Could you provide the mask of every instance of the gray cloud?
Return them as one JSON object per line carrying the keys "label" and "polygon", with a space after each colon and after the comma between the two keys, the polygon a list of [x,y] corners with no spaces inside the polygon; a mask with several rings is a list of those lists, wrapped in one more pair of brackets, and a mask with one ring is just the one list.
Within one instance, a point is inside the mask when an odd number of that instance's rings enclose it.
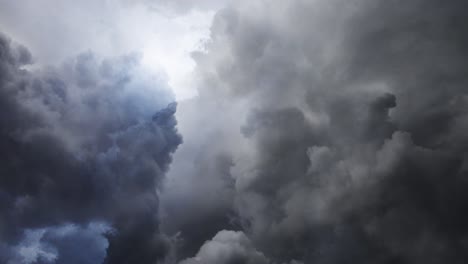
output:
{"label": "gray cloud", "polygon": [[263,254],[255,250],[247,237],[241,232],[228,231],[224,230],[214,236],[212,240],[206,242],[200,249],[200,250],[194,258],[183,260],[180,264],[194,264],[198,263],[211,264],[226,264],[231,263],[254,264],[266,264],[269,262]]}
{"label": "gray cloud", "polygon": [[[31,56],[25,48],[14,43],[2,35],[0,39],[0,113],[0,156],[2,160],[0,185],[1,205],[0,237],[3,242],[12,245],[20,243],[23,232],[28,229],[35,229],[72,223],[81,226],[97,221],[105,221],[113,227],[113,231],[106,234],[109,244],[105,263],[153,263],[164,258],[167,252],[168,241],[159,230],[158,205],[158,188],[164,174],[168,169],[172,154],[181,142],[181,136],[177,133],[174,115],[176,108],[168,88],[159,77],[151,75],[140,67],[138,56],[132,55],[108,59],[100,59],[91,52],[80,55],[67,61],[61,66],[31,71],[23,68],[31,61]],[[44,238],[57,249],[59,263],[72,263],[61,258],[70,259],[88,239],[85,231],[79,231],[67,238],[49,235]],[[98,263],[99,259],[91,259],[85,263]]]}
{"label": "gray cloud", "polygon": [[[468,246],[467,201],[467,90],[467,4],[462,1],[307,0],[267,1],[237,1],[216,14],[204,51],[192,54],[196,62],[195,77],[200,96],[178,104],[178,128],[185,141],[171,162],[172,154],[182,141],[175,128],[175,105],[162,80],[150,76],[140,68],[137,54],[104,60],[90,51],[70,59],[58,67],[30,70],[31,56],[25,48],[0,37],[0,156],[2,160],[0,184],[0,261],[14,261],[23,258],[17,247],[28,243],[24,230],[46,230],[38,247],[58,253],[61,262],[76,254],[76,245],[96,245],[92,260],[81,261],[113,263],[307,263],[466,263]],[[169,6],[178,12],[186,12],[194,5],[185,1],[143,1],[135,3],[117,1],[130,7],[144,3],[149,7]],[[88,229],[96,220],[105,222],[114,228],[105,232]],[[76,230],[66,235],[57,233],[61,226],[74,224]],[[86,30],[89,21],[71,21],[71,25]],[[77,46],[66,44],[57,54],[67,54]],[[63,36],[69,43],[78,40],[79,31],[73,31],[74,36]],[[112,17],[115,13],[100,6],[97,10]],[[12,31],[22,24],[3,24]],[[49,255],[42,252],[38,258],[45,263]],[[101,241],[109,243],[105,257]],[[203,1],[202,7],[210,6],[212,1]],[[167,180],[162,179],[172,163]],[[48,58],[56,51],[40,55]],[[70,14],[82,13],[72,8]],[[55,32],[72,32],[58,28]]]}
{"label": "gray cloud", "polygon": [[[178,112],[182,113],[177,120],[184,119],[179,124],[178,129],[184,136],[184,142],[174,155],[174,160],[165,182],[161,197],[162,228],[169,234],[174,235],[178,234],[179,239],[177,253],[178,258],[183,258],[194,255],[205,241],[211,239],[218,231],[223,229],[236,230],[240,228],[233,209],[234,197],[234,181],[231,174],[231,169],[233,165],[232,154],[225,149],[227,141],[232,138],[224,136],[211,125],[218,120],[207,119],[198,113],[205,113],[211,106],[201,106],[196,102],[192,100],[179,103]],[[229,129],[228,127],[224,127],[219,123],[222,129]]]}
{"label": "gray cloud", "polygon": [[26,230],[23,240],[20,244],[15,247],[16,251],[19,255],[16,260],[11,260],[7,263],[102,263],[106,253],[106,249],[108,245],[107,241],[102,235],[110,229],[106,225],[97,223],[91,223],[85,226],[65,225],[57,227],[49,227],[42,229]]}
{"label": "gray cloud", "polygon": [[217,10],[225,5],[231,1],[229,0],[200,0],[195,2],[188,0],[139,0],[135,1],[127,0],[120,0],[127,4],[143,3],[148,7],[153,10],[167,9],[173,12],[187,12],[194,9],[207,10]]}
{"label": "gray cloud", "polygon": [[[270,1],[249,3],[241,1],[230,8],[218,12],[213,23],[211,40],[206,46],[206,52],[195,54],[201,95],[187,112],[197,111],[198,115],[211,117],[196,142],[217,142],[211,145],[192,143],[192,153],[199,151],[217,153],[221,150],[233,158],[230,174],[234,182],[234,203],[238,221],[256,249],[274,262],[286,262],[295,259],[308,263],[466,263],[467,236],[465,187],[467,140],[463,133],[467,123],[466,78],[466,17],[463,13],[466,4],[461,1],[444,2],[432,1],[297,1],[281,3]],[[180,111],[181,125],[200,119],[187,117]],[[176,162],[175,167],[194,160],[187,158]],[[189,132],[202,123],[194,122]],[[213,186],[215,192],[226,188]]]}

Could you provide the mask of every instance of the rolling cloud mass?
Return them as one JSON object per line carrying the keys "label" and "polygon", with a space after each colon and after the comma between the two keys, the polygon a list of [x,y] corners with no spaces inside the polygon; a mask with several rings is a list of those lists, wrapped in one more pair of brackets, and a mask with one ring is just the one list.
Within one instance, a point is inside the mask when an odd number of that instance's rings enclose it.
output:
{"label": "rolling cloud mass", "polygon": [[340,264],[344,263],[401,264],[468,263],[468,136],[468,29],[467,2],[426,0],[254,0],[226,1],[107,0],[91,1],[25,0],[0,2],[0,264]]}

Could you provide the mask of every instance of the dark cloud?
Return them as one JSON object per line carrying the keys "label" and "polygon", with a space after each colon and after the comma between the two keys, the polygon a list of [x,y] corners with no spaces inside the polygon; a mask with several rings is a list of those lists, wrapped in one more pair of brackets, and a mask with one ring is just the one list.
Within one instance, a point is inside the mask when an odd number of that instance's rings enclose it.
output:
{"label": "dark cloud", "polygon": [[467,227],[466,166],[467,137],[463,133],[467,124],[467,18],[464,12],[467,4],[462,1],[335,1],[295,1],[282,3],[267,1],[250,4],[242,1],[231,8],[218,13],[213,21],[211,41],[206,45],[206,52],[195,54],[200,91],[198,114],[221,116],[202,130],[211,132],[198,141],[221,142],[213,145],[199,144],[198,149],[216,154],[221,149],[230,155],[233,163],[229,173],[234,181],[234,204],[238,219],[256,251],[261,252],[273,262],[287,262],[294,259],[310,263],[465,263],[467,259]]}
{"label": "dark cloud", "polygon": [[[139,65],[139,56],[131,55],[103,60],[89,52],[68,60],[60,67],[37,70],[27,70],[32,57],[25,48],[15,44],[2,35],[0,41],[0,156],[2,160],[0,186],[1,206],[0,236],[2,241],[10,245],[18,245],[25,230],[51,227],[71,223],[81,226],[102,220],[112,226],[113,231],[106,234],[109,244],[105,263],[153,263],[164,258],[167,252],[167,240],[159,230],[158,208],[159,204],[158,191],[163,175],[168,169],[172,154],[182,140],[176,130],[175,112],[176,106],[168,89],[162,80],[146,72]],[[84,231],[77,231],[66,237],[47,235],[44,239],[57,250],[58,263],[72,263],[70,259],[79,252],[80,244],[92,244]],[[75,257],[81,263],[99,263],[99,259],[83,259]],[[106,252],[93,254],[103,259]],[[93,256],[92,252],[81,253]]]}
{"label": "dark cloud", "polygon": [[[20,248],[29,249],[32,254],[36,256],[32,263],[83,263],[87,264],[98,263],[102,263],[105,256],[108,243],[102,235],[109,228],[102,224],[93,223],[83,226],[67,225],[39,230],[32,231],[28,229],[26,239],[20,244]],[[34,259],[31,255],[31,260]]]}
{"label": "dark cloud", "polygon": [[[25,48],[0,37],[0,174],[0,261],[15,261],[23,257],[18,247],[33,248],[39,262],[53,261],[47,252],[65,262],[84,244],[93,246],[87,249],[96,261],[102,260],[106,263],[275,263],[417,263],[466,263],[468,259],[467,137],[465,132],[468,127],[468,30],[467,3],[461,0],[447,1],[357,0],[238,1],[216,14],[205,50],[194,54],[199,97],[179,104],[178,119],[185,142],[175,156],[168,179],[163,181],[174,151],[182,141],[175,128],[175,107],[161,80],[154,88],[147,85],[156,81],[138,67],[138,55],[102,60],[90,52],[69,60],[59,67],[30,71],[31,56]],[[29,246],[26,231],[45,230],[36,247]],[[102,221],[111,226],[109,230],[90,230],[90,224]],[[175,1],[173,7],[184,11],[192,7],[185,1]],[[59,227],[73,223],[75,231],[64,234]],[[105,256],[102,241],[109,243]],[[86,264],[94,260],[78,259]]]}

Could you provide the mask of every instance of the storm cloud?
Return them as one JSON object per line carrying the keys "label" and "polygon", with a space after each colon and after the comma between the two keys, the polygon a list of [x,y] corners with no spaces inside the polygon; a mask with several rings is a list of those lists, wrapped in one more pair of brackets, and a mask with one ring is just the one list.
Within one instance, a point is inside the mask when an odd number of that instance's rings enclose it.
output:
{"label": "storm cloud", "polygon": [[[217,13],[211,29],[211,37],[204,52],[194,54],[200,96],[188,104],[196,105],[187,112],[197,109],[214,119],[203,128],[208,137],[200,133],[197,142],[218,142],[211,145],[199,144],[201,151],[216,153],[223,149],[233,159],[229,171],[234,183],[230,187],[238,223],[255,248],[275,264],[294,260],[308,263],[465,263],[467,259],[467,227],[466,164],[467,138],[464,134],[467,122],[467,18],[463,11],[468,6],[462,1],[332,1],[241,1]],[[176,155],[174,167],[191,161],[177,160],[184,152],[195,151],[183,148]],[[182,130],[194,132],[182,124],[193,121],[179,112]],[[186,142],[193,150],[197,143]],[[206,243],[197,255],[204,254]]]}
{"label": "storm cloud", "polygon": [[[42,239],[48,244],[55,245],[51,260],[60,263],[71,263],[84,241],[106,237],[109,245],[100,247],[105,251],[94,255],[98,258],[79,263],[100,263],[105,255],[105,263],[153,263],[166,257],[168,240],[159,232],[158,213],[158,187],[164,174],[168,169],[172,154],[181,142],[181,138],[177,131],[175,118],[176,104],[172,102],[172,96],[164,81],[144,71],[140,66],[137,54],[107,59],[101,59],[89,52],[70,59],[61,66],[37,70],[26,70],[27,65],[32,62],[31,55],[26,48],[13,42],[3,35],[0,39],[1,134],[0,139],[2,161],[0,191],[2,198],[0,232],[2,242],[14,249],[26,231],[45,229],[47,233]],[[72,224],[80,228],[97,222],[105,222],[111,229],[87,236],[85,232],[76,232],[76,236],[65,238],[49,235],[47,229]]]}
{"label": "storm cloud", "polygon": [[[40,50],[38,65],[29,49],[1,34],[0,40],[0,263],[21,263],[282,264],[391,263],[438,264],[468,262],[468,136],[468,21],[466,1],[404,0],[308,0],[174,1],[118,1],[63,3],[72,18],[62,24],[46,19],[37,27],[55,29],[41,37],[31,33],[33,19],[24,19],[29,23],[15,23],[15,4],[2,3],[8,11],[0,25],[31,43],[31,50]],[[146,47],[143,43],[154,28],[138,27],[129,22],[169,8],[174,16],[198,10],[218,9],[212,21],[209,38],[200,43],[201,48],[191,53],[195,66],[188,86],[197,89],[197,95],[176,103],[166,78],[141,66],[146,53],[115,54],[128,49]],[[56,50],[41,46],[56,34],[65,38]],[[160,45],[177,46],[169,33],[159,36]],[[89,13],[92,18],[103,15],[103,24],[80,18]],[[22,15],[35,14],[33,8],[24,8]],[[90,43],[90,52],[80,50]],[[162,59],[172,56],[159,52]]]}

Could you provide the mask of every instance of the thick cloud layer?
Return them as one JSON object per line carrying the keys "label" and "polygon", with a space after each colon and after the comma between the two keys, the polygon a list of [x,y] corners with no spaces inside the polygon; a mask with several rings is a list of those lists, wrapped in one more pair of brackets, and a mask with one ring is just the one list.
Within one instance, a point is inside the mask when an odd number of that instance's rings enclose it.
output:
{"label": "thick cloud layer", "polygon": [[[103,59],[90,51],[70,59],[57,67],[32,70],[30,54],[27,49],[0,36],[0,263],[157,263],[206,264],[261,263],[275,264],[394,263],[468,263],[468,158],[468,87],[468,18],[466,1],[404,0],[241,0],[216,13],[204,51],[192,54],[196,63],[195,78],[200,96],[179,104],[177,115],[184,142],[172,158],[172,154],[181,142],[175,119],[176,106],[163,80],[149,74],[142,69],[137,55]],[[49,31],[70,33],[58,50],[44,49],[40,56],[51,60],[87,44],[100,29],[106,31],[108,27],[86,27],[96,23],[79,19],[87,14],[69,2],[71,16],[69,28]],[[100,2],[91,17],[109,16],[112,23],[124,17],[125,10],[136,10],[130,20],[142,14],[140,8],[170,8],[184,13],[194,7],[193,1],[132,1]],[[103,45],[97,37],[95,45],[105,50],[107,44],[117,50],[140,46],[139,38],[125,35],[126,31],[139,35],[137,28],[117,27],[116,39],[130,40],[131,44],[106,38]],[[12,11],[4,21],[11,32],[20,27]],[[214,0],[200,1],[200,7],[215,5]],[[91,31],[78,35],[74,27]],[[4,2],[9,11],[17,5]],[[33,7],[20,14],[36,13]],[[84,6],[94,6],[95,2],[85,1]]]}
{"label": "thick cloud layer", "polygon": [[[274,263],[288,262],[294,260],[310,263],[462,263],[468,262],[467,181],[467,138],[464,132],[468,123],[467,85],[468,33],[465,1],[372,1],[362,0],[298,1],[241,1],[217,14],[212,27],[212,35],[205,52],[195,54],[201,96],[184,106],[186,112],[210,117],[208,122],[179,113],[182,130],[198,140],[188,143],[175,157],[175,167],[194,162],[187,153],[225,153],[233,162],[227,167],[235,184],[214,186],[211,192],[230,190],[231,199],[224,199],[226,207],[234,201],[238,221],[255,248]],[[207,242],[192,261],[202,258],[211,242]],[[197,222],[193,229],[211,225],[207,218],[204,225]],[[194,189],[202,189],[209,184],[202,180]],[[196,163],[217,163],[216,159]]]}
{"label": "thick cloud layer", "polygon": [[[159,231],[158,204],[158,186],[171,161],[171,155],[181,142],[181,137],[177,134],[174,115],[176,108],[171,95],[163,81],[147,73],[139,65],[138,56],[132,55],[102,60],[92,53],[82,54],[64,63],[61,67],[32,71],[24,69],[31,61],[31,56],[27,49],[12,42],[2,34],[0,42],[0,155],[2,162],[0,184],[1,205],[0,239],[8,249],[0,251],[2,263],[10,260],[16,245],[20,243],[25,231],[53,228],[68,224],[83,226],[103,221],[113,228],[105,233],[109,243],[108,251],[94,254],[98,259],[84,260],[79,263],[100,263],[105,255],[105,263],[152,263],[165,258],[169,241]],[[51,261],[56,260],[60,263],[72,263],[70,259],[77,261],[77,253],[86,240],[93,241],[102,237],[102,230],[87,237],[86,232],[77,231],[75,236],[44,235],[43,241],[53,246]]]}

